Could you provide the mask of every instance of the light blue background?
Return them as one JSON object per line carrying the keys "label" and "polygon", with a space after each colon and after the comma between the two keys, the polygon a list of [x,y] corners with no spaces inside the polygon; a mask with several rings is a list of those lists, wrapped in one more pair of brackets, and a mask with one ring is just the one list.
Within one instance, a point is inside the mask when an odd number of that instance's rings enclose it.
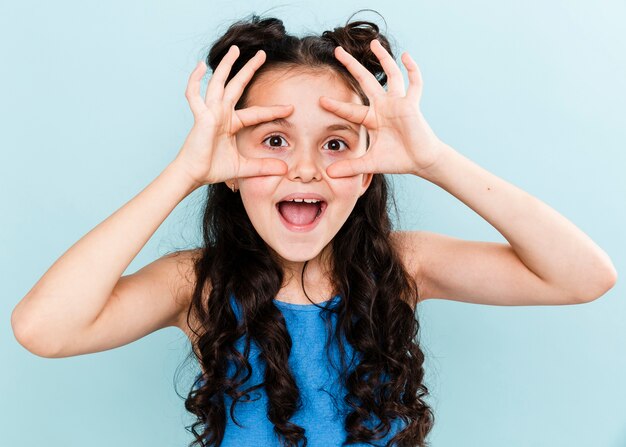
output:
{"label": "light blue background", "polygon": [[[165,329],[119,349],[66,359],[44,359],[29,353],[14,340],[10,325],[10,311],[55,260],[77,240],[143,189],[176,155],[193,121],[184,96],[188,76],[210,43],[235,19],[276,6],[270,2],[182,1],[170,2],[20,1],[0,5],[1,191],[0,273],[4,290],[0,307],[2,359],[0,363],[0,446],[186,446],[193,438],[182,427],[192,421],[173,387],[174,374],[190,348],[179,329]],[[626,4],[622,1],[437,1],[376,2],[319,0],[315,2],[284,2],[270,13],[283,19],[290,33],[319,32],[342,24],[352,12],[365,7],[378,10],[387,20],[397,57],[407,49],[421,67],[424,80],[422,107],[425,117],[442,140],[485,168],[545,201],[581,228],[610,255],[621,276],[625,268],[626,138]],[[426,301],[419,309],[436,425],[429,439],[434,447],[626,446],[626,306],[623,279],[600,300],[579,306],[497,307],[438,300]],[[418,177],[396,176],[402,228],[431,230],[472,240],[505,241],[494,228],[449,193]],[[125,272],[133,272],[167,251],[193,243],[197,235],[196,213],[202,198],[196,193],[180,204]],[[377,15],[365,13],[357,17],[379,20]],[[189,379],[178,387],[185,394]]]}

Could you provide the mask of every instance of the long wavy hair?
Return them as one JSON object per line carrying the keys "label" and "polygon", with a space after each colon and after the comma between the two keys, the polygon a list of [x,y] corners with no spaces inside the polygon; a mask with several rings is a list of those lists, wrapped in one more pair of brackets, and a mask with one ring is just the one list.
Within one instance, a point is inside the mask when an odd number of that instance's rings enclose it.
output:
{"label": "long wavy hair", "polygon": [[[202,223],[203,244],[201,252],[194,265],[195,281],[193,296],[187,314],[187,322],[197,338],[188,357],[195,355],[203,369],[185,400],[185,408],[198,417],[190,430],[196,438],[189,446],[220,446],[224,437],[227,413],[223,396],[230,395],[234,405],[251,391],[263,387],[268,397],[267,415],[284,446],[297,446],[306,441],[303,428],[289,421],[300,404],[300,393],[288,364],[292,342],[282,313],[273,301],[283,284],[283,271],[278,259],[255,230],[246,212],[239,194],[234,194],[224,183],[208,184]],[[414,309],[419,299],[417,285],[405,269],[390,239],[392,226],[388,211],[388,183],[384,174],[374,174],[368,189],[358,200],[351,214],[331,242],[332,281],[336,291],[343,298],[335,308],[323,310],[337,314],[334,336],[343,355],[345,339],[361,360],[350,371],[342,360],[340,379],[347,392],[343,399],[348,409],[344,421],[347,436],[344,443],[368,442],[386,435],[391,428],[391,421],[399,418],[407,424],[386,445],[427,446],[426,437],[433,425],[434,414],[424,400],[429,391],[424,384],[424,357],[417,340],[419,325]],[[230,80],[259,49],[266,51],[266,60],[248,84],[235,108],[245,108],[248,89],[263,72],[278,68],[293,68],[305,70],[332,70],[358,94],[365,105],[369,105],[368,99],[356,80],[334,56],[334,48],[340,45],[351,54],[385,86],[388,78],[369,46],[371,39],[378,39],[393,57],[389,42],[372,21],[354,21],[317,35],[307,35],[301,38],[287,34],[281,20],[271,17],[263,19],[254,13],[250,18],[235,22],[212,46],[206,58],[207,65],[214,71],[232,44],[236,44],[241,51],[226,82]],[[264,382],[240,391],[240,387],[251,375],[248,353],[251,339],[259,346],[260,358],[265,364]],[[231,294],[238,303],[243,321],[239,323],[229,301]],[[246,348],[243,354],[236,349],[235,341],[245,336]],[[373,430],[364,424],[373,415],[381,421]],[[233,378],[226,375],[229,362],[237,367]],[[189,323],[192,312],[199,326],[195,328]],[[240,370],[248,373],[240,379]]]}

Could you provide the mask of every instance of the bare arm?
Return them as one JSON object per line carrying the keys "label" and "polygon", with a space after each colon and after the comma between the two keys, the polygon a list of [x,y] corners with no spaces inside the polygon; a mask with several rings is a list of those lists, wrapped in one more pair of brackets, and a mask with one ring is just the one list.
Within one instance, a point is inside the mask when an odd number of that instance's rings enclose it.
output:
{"label": "bare arm", "polygon": [[103,310],[123,272],[170,213],[197,185],[175,161],[167,166],[163,172],[136,196],[85,235],[66,251],[46,272],[14,309],[11,320],[15,335],[19,342],[33,352],[46,356],[54,354],[83,334]]}
{"label": "bare arm", "polygon": [[584,303],[600,297],[616,283],[617,273],[608,255],[582,231],[566,218],[537,198],[487,171],[445,144],[438,162],[418,175],[448,191],[480,215],[500,232],[509,243],[468,241],[428,232],[403,232],[395,235],[406,249],[404,255],[422,287],[422,299],[441,298],[481,304],[504,305],[551,305]]}
{"label": "bare arm", "polygon": [[[165,325],[180,323],[178,301],[185,301],[178,291],[170,293],[171,285],[188,290],[173,267],[179,268],[170,257],[161,258],[135,274],[119,278],[132,260],[178,203],[200,185],[219,183],[229,179],[269,175],[282,175],[288,170],[285,162],[272,158],[247,158],[240,155],[236,143],[235,134],[244,127],[286,116],[293,112],[293,105],[256,106],[235,110],[235,106],[245,87],[266,58],[262,49],[240,69],[225,87],[225,82],[232,66],[239,55],[239,48],[233,44],[211,76],[204,99],[200,96],[201,80],[207,69],[207,65],[200,61],[190,76],[185,95],[194,116],[194,124],[177,156],[156,179],[130,201],[83,237],[62,255],[18,304],[12,313],[11,322],[17,340],[32,352],[44,356],[63,356],[111,348],[134,340]],[[189,252],[183,258],[182,272],[189,271],[192,257]],[[123,323],[136,324],[133,328],[120,328]],[[136,312],[143,312],[139,321]]]}

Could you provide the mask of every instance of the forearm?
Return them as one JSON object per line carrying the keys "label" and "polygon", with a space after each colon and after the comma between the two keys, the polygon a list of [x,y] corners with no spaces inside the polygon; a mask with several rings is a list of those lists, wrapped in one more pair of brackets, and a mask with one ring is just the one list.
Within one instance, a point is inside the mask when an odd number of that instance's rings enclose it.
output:
{"label": "forearm", "polygon": [[12,318],[14,331],[28,334],[61,336],[63,331],[76,330],[91,324],[103,308],[122,274],[141,249],[175,207],[196,187],[178,167],[172,162],[152,182],[133,198],[86,234],[67,250],[45,273],[15,308]]}
{"label": "forearm", "polygon": [[576,226],[542,201],[491,173],[447,145],[443,143],[441,156],[428,170],[419,172],[419,176],[439,186],[456,197],[481,216],[502,234],[526,267],[546,282],[569,293],[578,294],[593,293],[614,281],[616,276],[615,269],[607,254]]}

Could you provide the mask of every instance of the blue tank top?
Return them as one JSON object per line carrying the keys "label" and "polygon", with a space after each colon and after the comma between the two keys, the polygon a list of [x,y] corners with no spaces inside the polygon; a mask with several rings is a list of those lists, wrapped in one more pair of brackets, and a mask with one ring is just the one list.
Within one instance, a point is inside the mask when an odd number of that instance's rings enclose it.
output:
{"label": "blue tank top", "polygon": [[[292,416],[291,421],[305,429],[305,435],[308,441],[307,447],[328,447],[341,446],[347,436],[344,427],[344,417],[351,410],[343,400],[346,390],[340,383],[337,369],[339,365],[339,350],[335,339],[331,345],[330,353],[335,366],[331,366],[325,347],[327,332],[321,309],[312,304],[293,304],[274,299],[275,304],[283,314],[292,342],[289,364],[300,391],[303,407]],[[230,409],[233,399],[225,394],[226,420],[225,434],[221,447],[262,446],[281,446],[280,440],[274,432],[274,427],[267,417],[267,396],[262,387],[249,393],[251,401],[245,402],[239,401],[235,406],[234,416],[241,427],[234,423],[230,416]],[[259,349],[255,342],[251,339],[249,359],[252,369],[251,377],[243,384],[241,389],[263,382],[264,364],[258,360]],[[397,418],[392,423],[391,431],[384,438],[367,443],[350,444],[354,446],[382,446],[407,424]],[[344,339],[344,349],[347,356],[345,364],[349,365],[353,354],[351,347]],[[337,295],[329,300],[317,304],[321,306],[335,306],[341,297]],[[243,354],[245,345],[244,339],[240,338],[236,343],[236,348]],[[231,305],[238,319],[241,314],[231,295]],[[328,313],[333,329],[336,322],[336,314]],[[234,376],[235,367],[231,364],[228,370],[229,377]],[[366,425],[371,428],[376,427],[377,420]]]}

